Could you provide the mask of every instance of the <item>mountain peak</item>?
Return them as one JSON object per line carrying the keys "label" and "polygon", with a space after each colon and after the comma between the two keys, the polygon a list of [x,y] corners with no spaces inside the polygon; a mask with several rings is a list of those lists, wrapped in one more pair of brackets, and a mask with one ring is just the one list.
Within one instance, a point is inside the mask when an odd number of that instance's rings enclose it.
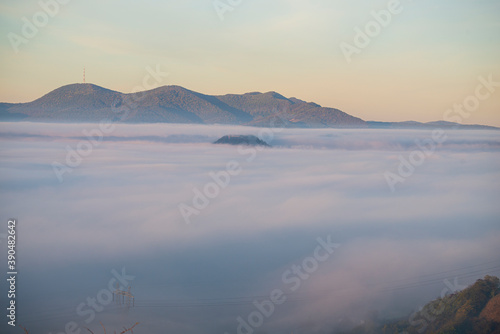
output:
{"label": "mountain peak", "polygon": [[62,86],[52,91],[45,95],[43,96],[46,96],[53,93],[62,92],[76,94],[89,94],[99,92],[115,92],[113,91],[94,84],[88,83],[72,83],[74,84],[70,84]]}
{"label": "mountain peak", "polygon": [[192,91],[181,86],[177,85],[164,85],[159,87],[151,89],[150,92],[157,91],[173,91],[192,92]]}
{"label": "mountain peak", "polygon": [[286,100],[288,101],[289,99],[278,93],[274,91],[270,91],[270,92],[265,93],[262,95],[273,97],[271,98]]}
{"label": "mountain peak", "polygon": [[[72,111],[84,111],[106,108],[110,108],[114,102],[120,99],[124,94],[114,91],[89,83],[76,83],[63,86],[58,88],[31,102],[19,106],[19,112],[30,114],[42,115],[41,111],[50,112],[49,118],[53,118],[57,112],[61,110]],[[83,118],[85,115],[78,115]]]}

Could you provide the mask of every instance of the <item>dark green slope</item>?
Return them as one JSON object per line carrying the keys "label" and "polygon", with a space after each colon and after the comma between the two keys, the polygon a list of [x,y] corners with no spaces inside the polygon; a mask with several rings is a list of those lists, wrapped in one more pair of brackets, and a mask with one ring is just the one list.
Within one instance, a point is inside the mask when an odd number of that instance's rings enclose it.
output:
{"label": "dark green slope", "polygon": [[353,329],[349,334],[366,334],[370,333],[397,334],[401,333],[416,334],[491,334],[500,333],[500,299],[499,278],[487,276],[483,279],[479,279],[471,286],[457,293],[436,299],[427,304],[418,312],[396,322],[373,322]]}

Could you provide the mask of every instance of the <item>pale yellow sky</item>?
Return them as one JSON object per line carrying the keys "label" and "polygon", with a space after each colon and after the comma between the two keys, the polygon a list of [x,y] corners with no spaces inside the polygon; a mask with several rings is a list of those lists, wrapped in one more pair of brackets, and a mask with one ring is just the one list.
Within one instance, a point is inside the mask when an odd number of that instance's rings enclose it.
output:
{"label": "pale yellow sky", "polygon": [[[87,81],[110,89],[127,92],[140,85],[147,74],[146,68],[159,66],[170,76],[159,84],[175,84],[206,94],[243,93],[253,91],[276,91],[288,97],[296,97],[339,109],[366,120],[395,121],[427,121],[442,120],[447,109],[473,95],[479,82],[477,77],[491,75],[500,83],[500,3],[494,0],[466,1],[397,1],[287,0],[265,1],[261,0],[245,1],[232,7],[226,0],[216,2],[209,0],[159,1],[106,0],[70,1],[64,5],[54,0],[46,3],[58,4],[44,9],[37,1],[0,2],[0,27],[3,37],[0,43],[0,102],[25,102],[35,99],[60,86],[82,81],[82,72],[85,65]],[[462,117],[462,122],[500,126],[500,86],[494,92],[466,117]],[[356,44],[357,29],[371,32],[368,45]],[[40,25],[32,36],[25,38],[27,21],[33,23],[37,18]],[[341,48],[342,42],[358,49],[348,59]],[[379,13],[379,22],[373,13]],[[384,13],[390,13],[390,18],[384,17]]]}

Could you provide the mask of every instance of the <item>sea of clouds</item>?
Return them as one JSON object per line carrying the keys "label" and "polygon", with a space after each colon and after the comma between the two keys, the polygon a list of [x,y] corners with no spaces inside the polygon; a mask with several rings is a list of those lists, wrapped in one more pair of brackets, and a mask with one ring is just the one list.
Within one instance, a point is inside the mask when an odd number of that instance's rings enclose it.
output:
{"label": "sea of clouds", "polygon": [[[241,326],[257,308],[253,303],[269,300],[272,290],[281,290],[287,296],[257,328],[250,326],[254,333],[327,333],[372,319],[407,317],[417,308],[440,294],[450,281],[460,288],[487,274],[500,275],[500,130],[441,130],[443,141],[425,153],[421,147],[431,148],[432,130],[307,129],[263,129],[248,127],[156,124],[115,125],[100,137],[88,138],[86,134],[100,130],[97,124],[50,124],[21,122],[0,124],[0,227],[1,254],[6,254],[6,223],[9,218],[18,218],[19,322],[37,333],[61,333],[68,322],[75,321],[83,333],[86,326],[98,332],[101,320],[110,330],[140,322],[134,333],[250,333],[249,327]],[[91,320],[76,313],[77,306],[106,288],[114,270],[123,270],[135,277],[131,283],[137,304],[129,310],[110,303]],[[304,278],[287,272],[313,256],[319,240],[329,239],[339,247]],[[265,149],[211,144],[220,137],[229,134],[256,134],[273,146]],[[239,168],[211,197],[204,192],[216,183],[213,176],[228,173],[228,162]],[[77,164],[68,165],[68,154],[84,148],[85,141],[91,145]],[[386,173],[402,177],[391,189]],[[54,166],[70,168],[59,178]],[[299,277],[300,286],[293,290],[291,280]],[[188,222],[181,208],[191,208]],[[411,172],[400,165],[409,161]],[[410,162],[420,157],[418,164]]]}

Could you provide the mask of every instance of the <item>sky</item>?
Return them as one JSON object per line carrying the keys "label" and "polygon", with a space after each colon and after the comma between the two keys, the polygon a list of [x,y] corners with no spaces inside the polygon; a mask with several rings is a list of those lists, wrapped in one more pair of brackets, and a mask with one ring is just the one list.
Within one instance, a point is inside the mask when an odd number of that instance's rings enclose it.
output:
{"label": "sky", "polygon": [[[147,0],[143,1],[119,0],[72,0],[62,5],[54,0],[45,0],[45,12],[37,0],[0,1],[0,102],[25,102],[33,100],[63,85],[82,82],[84,66],[87,82],[126,93],[141,85],[149,66],[170,74],[160,85],[174,84],[206,94],[217,94],[276,91],[288,97],[296,97],[339,109],[366,120],[395,121],[433,121],[442,119],[446,110],[475,92],[479,77],[493,76],[496,82],[500,81],[500,3],[495,0],[459,1],[402,0],[379,31],[374,30],[367,46],[361,44],[349,63],[341,48],[342,42],[355,46],[356,28],[364,30],[375,22],[372,13],[392,8],[391,1],[299,0],[276,0],[232,1],[192,0]],[[462,122],[500,126],[500,94],[496,91]],[[34,34],[27,27],[35,21],[40,25]],[[218,12],[213,3],[226,7]]]}
{"label": "sky", "polygon": [[[330,333],[347,319],[358,325],[378,312],[380,318],[407,317],[424,304],[452,288],[459,290],[487,274],[500,276],[499,258],[500,136],[498,131],[445,130],[446,140],[414,165],[414,171],[391,191],[384,173],[397,173],[402,159],[416,161],[423,143],[430,151],[430,130],[306,129],[261,129],[252,127],[156,124],[116,125],[103,141],[82,137],[82,132],[97,133],[97,124],[53,124],[19,122],[3,124],[0,130],[0,221],[17,216],[18,284],[18,323],[28,327],[30,332],[61,333],[70,320],[99,333],[101,320],[109,332],[140,321],[136,333],[237,333],[238,317],[248,318],[255,310],[252,302],[269,300],[270,292],[277,288],[287,294],[287,301],[275,307],[275,311],[255,333]],[[88,298],[102,298],[114,271],[123,272],[134,278],[129,280],[137,304],[128,311],[109,303],[91,320],[75,311]],[[210,195],[207,185],[215,182],[210,173],[226,172],[230,161],[238,164],[241,172],[221,181],[226,184],[187,224],[180,210],[181,203],[195,207],[196,189]],[[264,149],[210,144],[228,133],[256,134],[274,146]],[[333,253],[309,271],[309,276],[300,280],[289,272],[293,266],[306,266],[319,244],[318,238],[336,243]],[[54,161],[72,168],[60,182],[53,168]],[[6,224],[0,224],[0,252],[7,253]],[[67,158],[70,151],[86,152],[79,163],[69,165]],[[6,291],[6,280],[1,281],[0,290]],[[10,333],[2,321],[0,331]],[[6,257],[1,257],[0,266],[6,266]]]}

